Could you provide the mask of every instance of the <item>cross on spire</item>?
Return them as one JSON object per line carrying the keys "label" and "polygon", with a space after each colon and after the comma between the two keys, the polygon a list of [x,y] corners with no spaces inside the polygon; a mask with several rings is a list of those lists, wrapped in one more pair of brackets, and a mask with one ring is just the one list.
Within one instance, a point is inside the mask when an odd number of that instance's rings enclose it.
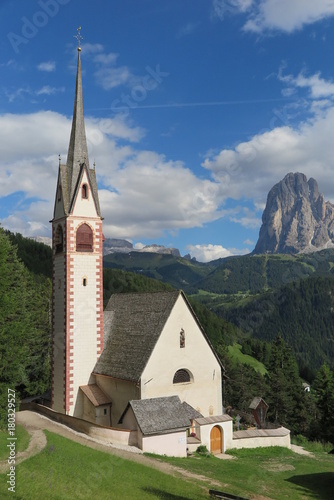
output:
{"label": "cross on spire", "polygon": [[78,42],[78,51],[81,51],[81,41],[83,38],[81,35],[81,26],[77,28],[77,35],[74,35],[74,38],[76,38]]}

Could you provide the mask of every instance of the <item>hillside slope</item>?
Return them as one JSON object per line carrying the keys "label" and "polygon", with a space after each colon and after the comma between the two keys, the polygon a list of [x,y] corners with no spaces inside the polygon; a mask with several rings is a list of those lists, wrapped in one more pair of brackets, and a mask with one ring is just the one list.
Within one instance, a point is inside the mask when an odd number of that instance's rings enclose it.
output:
{"label": "hillside slope", "polygon": [[334,368],[334,277],[313,277],[290,284],[258,296],[250,297],[246,302],[233,305],[228,308],[221,307],[216,311],[226,319],[232,322],[245,332],[261,340],[272,341],[279,335],[290,344],[301,366],[305,365],[314,370],[320,368],[323,362]]}
{"label": "hillside slope", "polygon": [[121,269],[134,272],[168,283],[174,287],[179,289],[183,289],[197,282],[207,275],[217,264],[213,263],[205,264],[172,255],[152,253],[148,252],[144,253],[140,252],[131,252],[127,254],[116,253],[105,256],[103,260],[104,267]]}

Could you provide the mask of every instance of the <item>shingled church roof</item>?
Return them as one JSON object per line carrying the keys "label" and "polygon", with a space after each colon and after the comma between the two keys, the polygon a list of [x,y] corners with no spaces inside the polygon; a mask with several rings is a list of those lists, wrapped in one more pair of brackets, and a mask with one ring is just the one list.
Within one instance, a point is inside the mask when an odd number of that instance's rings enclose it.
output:
{"label": "shingled church roof", "polygon": [[[204,337],[215,354],[210,342],[202,328],[185,296],[182,291],[174,291],[170,292],[139,293],[127,294],[116,294],[112,295],[104,312],[104,349],[94,368],[93,373],[105,375],[125,380],[139,381],[151,354],[178,298],[182,296],[202,331]],[[217,360],[221,364],[217,356]]]}
{"label": "shingled church roof", "polygon": [[144,369],[175,303],[181,292],[173,292],[142,293],[126,294],[113,294],[104,312],[104,319],[105,329],[104,333],[105,343],[104,349],[94,369],[94,373],[103,374],[117,378],[138,381]]}

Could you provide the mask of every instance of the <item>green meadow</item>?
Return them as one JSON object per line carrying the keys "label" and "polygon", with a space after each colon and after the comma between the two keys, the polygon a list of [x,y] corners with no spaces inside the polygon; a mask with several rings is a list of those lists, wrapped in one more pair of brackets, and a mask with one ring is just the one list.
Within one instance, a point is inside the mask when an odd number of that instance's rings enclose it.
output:
{"label": "green meadow", "polygon": [[243,364],[246,364],[250,366],[255,370],[262,375],[266,375],[267,371],[264,365],[253,357],[248,355],[241,352],[241,348],[242,348],[241,344],[236,343],[232,346],[228,346],[228,351],[230,356],[232,360],[237,361]]}
{"label": "green meadow", "polygon": [[[162,457],[151,458],[174,465],[178,468],[178,478],[141,464],[83,446],[45,430],[47,445],[43,451],[18,465],[16,471],[16,490],[14,498],[23,500],[56,499],[145,499],[192,500],[208,499],[210,487],[247,498],[276,499],[315,499],[324,500],[333,498],[334,474],[334,456],[325,451],[319,444],[313,446],[314,458],[297,454],[287,449],[275,447],[252,450],[231,451],[232,460],[221,460],[215,457],[195,455],[191,458],[181,459]],[[1,474],[0,479],[0,498],[13,498],[13,493],[7,491],[6,474]],[[21,449],[27,445],[26,434],[20,431],[21,435],[19,439]],[[4,443],[2,434],[0,436],[0,446]]]}
{"label": "green meadow", "polygon": [[170,476],[152,468],[83,446],[55,434],[45,431],[47,438],[47,445],[41,453],[26,460],[16,467],[16,489],[15,494],[7,491],[6,474],[0,475],[0,499],[10,498],[32,500],[103,499],[150,499],[154,498],[175,499],[207,499],[207,489],[203,489],[201,484],[188,482],[181,479]]}

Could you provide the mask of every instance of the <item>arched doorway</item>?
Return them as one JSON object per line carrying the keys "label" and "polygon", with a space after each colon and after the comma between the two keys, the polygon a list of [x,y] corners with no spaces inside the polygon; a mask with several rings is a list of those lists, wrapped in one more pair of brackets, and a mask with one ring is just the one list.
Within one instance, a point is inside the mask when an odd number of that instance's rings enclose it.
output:
{"label": "arched doorway", "polygon": [[212,454],[217,454],[222,453],[223,447],[223,441],[222,437],[223,437],[222,429],[218,426],[214,426],[211,430],[210,437],[210,450]]}

